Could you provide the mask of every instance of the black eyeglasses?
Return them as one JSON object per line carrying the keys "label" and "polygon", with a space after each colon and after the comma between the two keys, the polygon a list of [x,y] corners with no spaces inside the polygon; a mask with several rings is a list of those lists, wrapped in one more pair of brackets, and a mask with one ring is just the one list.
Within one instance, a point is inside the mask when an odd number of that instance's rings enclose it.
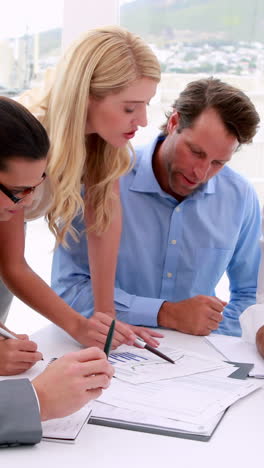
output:
{"label": "black eyeglasses", "polygon": [[0,190],[10,199],[11,199],[14,204],[17,204],[34,191],[46,178],[46,174],[44,173],[43,172],[42,179],[37,185],[36,185],[32,187],[28,187],[20,191],[18,190],[14,193],[18,193],[22,195],[21,197],[17,197],[11,190],[7,189],[4,185],[0,183]]}

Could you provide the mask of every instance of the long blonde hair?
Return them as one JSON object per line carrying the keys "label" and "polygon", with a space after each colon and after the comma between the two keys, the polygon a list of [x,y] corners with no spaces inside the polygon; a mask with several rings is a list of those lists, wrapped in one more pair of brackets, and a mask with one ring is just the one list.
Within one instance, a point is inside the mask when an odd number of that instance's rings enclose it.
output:
{"label": "long blonde hair", "polygon": [[[147,44],[139,37],[119,27],[111,26],[88,31],[73,43],[57,66],[54,81],[46,95],[37,106],[45,113],[41,120],[49,135],[51,144],[48,172],[53,190],[53,201],[48,213],[49,227],[56,236],[58,242],[63,242],[65,234],[69,231],[74,235],[71,225],[73,218],[80,210],[84,213],[84,205],[81,195],[81,184],[86,183],[89,205],[94,210],[94,224],[90,228],[100,234],[106,230],[111,220],[111,205],[109,201],[113,196],[113,183],[130,168],[131,158],[127,148],[116,149],[97,134],[85,135],[89,95],[99,99],[113,93],[117,93],[139,78],[148,77],[158,82],[160,78],[160,68],[156,57]],[[30,110],[37,112],[36,106]]]}

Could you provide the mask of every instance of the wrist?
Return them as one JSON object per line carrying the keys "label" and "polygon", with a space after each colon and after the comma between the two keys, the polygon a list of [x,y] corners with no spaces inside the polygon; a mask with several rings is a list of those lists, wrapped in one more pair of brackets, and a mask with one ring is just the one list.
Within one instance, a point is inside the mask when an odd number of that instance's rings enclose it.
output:
{"label": "wrist", "polygon": [[84,329],[86,329],[88,323],[88,319],[80,314],[76,313],[76,315],[72,321],[68,324],[67,325],[67,330],[65,327],[65,331],[71,335],[71,336],[79,342],[78,337],[82,335]]}
{"label": "wrist", "polygon": [[42,390],[40,385],[38,383],[38,378],[36,377],[31,383],[36,396],[36,397],[38,404],[40,415],[40,417],[41,421],[45,421],[49,419],[49,415],[46,406],[49,406],[45,404],[46,401],[45,394]]}
{"label": "wrist", "polygon": [[163,327],[167,328],[168,321],[167,319],[168,313],[167,309],[168,303],[167,301],[164,301],[160,308],[158,313],[157,320],[158,325]]}
{"label": "wrist", "polygon": [[94,314],[96,317],[96,313],[101,312],[99,313],[103,313],[113,318],[117,317],[116,316],[116,312],[114,308],[112,309],[103,309],[105,310],[100,309],[96,308],[98,309],[94,309]]}

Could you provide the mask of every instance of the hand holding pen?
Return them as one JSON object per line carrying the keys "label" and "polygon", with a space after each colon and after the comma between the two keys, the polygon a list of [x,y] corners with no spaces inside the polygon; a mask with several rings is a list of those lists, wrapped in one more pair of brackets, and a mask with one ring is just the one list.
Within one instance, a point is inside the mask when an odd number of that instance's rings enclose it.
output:
{"label": "hand holding pen", "polygon": [[29,339],[27,335],[14,335],[9,331],[5,329],[0,327],[0,375],[14,375],[19,374],[27,370],[33,366],[36,362],[42,359],[42,354],[37,351],[37,344]]}
{"label": "hand holding pen", "polygon": [[135,342],[134,344],[141,348],[143,348],[147,350],[156,355],[162,359],[170,363],[175,364],[175,361],[160,351],[158,349],[154,348],[146,343],[140,338],[138,337]]}

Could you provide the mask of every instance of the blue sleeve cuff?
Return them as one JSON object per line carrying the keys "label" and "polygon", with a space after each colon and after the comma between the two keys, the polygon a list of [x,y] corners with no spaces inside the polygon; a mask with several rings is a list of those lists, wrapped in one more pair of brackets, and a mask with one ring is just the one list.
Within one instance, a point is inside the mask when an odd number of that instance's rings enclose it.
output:
{"label": "blue sleeve cuff", "polygon": [[119,289],[115,289],[115,302],[117,314],[117,318],[122,321],[134,325],[140,325],[150,327],[158,327],[157,318],[160,308],[164,301],[164,299],[153,298],[131,295]]}

